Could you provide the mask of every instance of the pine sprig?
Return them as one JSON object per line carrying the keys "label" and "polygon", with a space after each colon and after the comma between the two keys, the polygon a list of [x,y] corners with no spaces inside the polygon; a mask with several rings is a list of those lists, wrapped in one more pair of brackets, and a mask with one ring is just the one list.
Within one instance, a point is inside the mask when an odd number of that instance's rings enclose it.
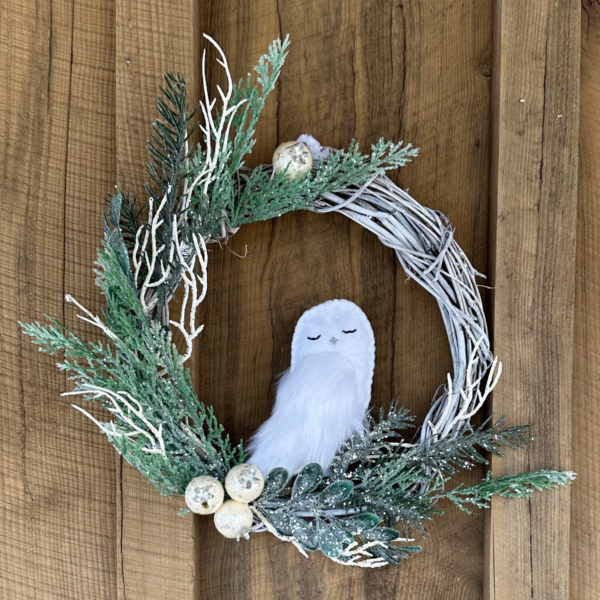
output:
{"label": "pine sprig", "polygon": [[185,153],[186,144],[195,127],[188,127],[195,114],[189,114],[186,86],[183,75],[166,72],[164,80],[164,86],[160,87],[160,94],[157,99],[157,104],[156,108],[159,118],[152,123],[152,130],[151,137],[147,145],[150,160],[147,167],[147,174],[150,180],[145,186],[149,196],[157,200],[168,194],[169,198],[166,213],[172,214],[177,200],[179,188],[184,176],[182,167],[184,161],[187,157]]}
{"label": "pine sprig", "polygon": [[529,444],[530,438],[526,435],[530,426],[516,426],[508,428],[502,428],[504,417],[491,425],[491,416],[479,427],[471,432],[465,431],[455,437],[435,441],[427,448],[416,446],[403,457],[404,465],[418,464],[429,472],[438,472],[444,475],[454,475],[461,469],[468,470],[479,464],[488,464],[489,462],[484,453],[490,453],[503,458],[505,449],[517,450]]}
{"label": "pine sprig", "polygon": [[266,54],[260,57],[258,64],[254,67],[257,77],[258,85],[253,84],[250,73],[245,79],[241,79],[235,87],[231,104],[236,105],[242,100],[246,100],[242,110],[235,115],[233,122],[233,127],[235,132],[232,155],[228,173],[232,176],[244,165],[244,156],[250,153],[255,143],[254,135],[258,119],[264,107],[268,95],[272,92],[279,77],[289,48],[289,34],[282,42],[278,39],[271,43]]}
{"label": "pine sprig", "polygon": [[235,229],[246,223],[271,219],[291,211],[309,209],[317,199],[327,193],[354,186],[358,186],[386,171],[404,166],[419,153],[410,144],[403,146],[402,142],[395,144],[381,140],[371,147],[370,155],[362,155],[357,144],[353,139],[348,150],[332,152],[326,161],[319,161],[310,174],[292,181],[282,173],[274,175],[270,169],[257,169],[246,175],[241,175],[235,203],[228,211],[228,228]]}
{"label": "pine sprig", "polygon": [[391,404],[388,410],[380,408],[379,413],[379,419],[374,418],[372,414],[368,414],[366,427],[362,433],[355,433],[340,449],[336,455],[330,468],[333,479],[346,478],[353,464],[354,477],[364,475],[364,469],[378,462],[379,457],[390,455],[404,440],[401,432],[414,426],[415,417],[406,409],[399,407],[397,398]]}

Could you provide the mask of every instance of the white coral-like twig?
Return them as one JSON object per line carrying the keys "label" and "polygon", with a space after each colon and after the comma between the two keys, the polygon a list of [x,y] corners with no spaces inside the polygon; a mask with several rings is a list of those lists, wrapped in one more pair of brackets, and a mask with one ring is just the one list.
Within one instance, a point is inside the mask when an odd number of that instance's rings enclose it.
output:
{"label": "white coral-like twig", "polygon": [[[137,232],[132,257],[134,272],[134,279],[143,311],[147,315],[155,308],[158,302],[158,295],[153,291],[167,280],[171,273],[171,266],[175,252],[175,245],[172,240],[168,253],[164,254],[165,244],[158,246],[157,234],[164,221],[161,214],[171,192],[170,186],[159,204],[158,209],[154,213],[154,198],[149,198],[149,204],[148,225],[140,227]],[[144,280],[140,283],[141,268],[145,265],[147,270]],[[153,279],[158,262],[160,266],[160,274],[157,279]],[[164,263],[167,256],[167,264]]]}
{"label": "white coral-like twig", "polygon": [[447,388],[442,396],[440,405],[434,404],[426,418],[423,430],[428,438],[437,439],[443,438],[451,435],[455,436],[464,430],[464,426],[469,426],[470,419],[481,409],[484,403],[497,384],[502,372],[502,366],[497,357],[493,360],[485,376],[485,384],[482,389],[483,375],[477,376],[481,371],[481,359],[479,355],[480,344],[487,338],[481,338],[474,346],[465,371],[464,384],[458,388],[458,394],[455,393],[455,385],[449,373],[447,377]]}
{"label": "white coral-like twig", "polygon": [[[156,427],[146,416],[140,403],[130,393],[122,391],[115,392],[99,386],[85,385],[81,388],[61,395],[65,396],[80,395],[91,395],[93,399],[106,398],[110,404],[106,409],[132,429],[128,432],[116,427],[114,421],[103,423],[99,421],[89,413],[76,404],[71,405],[86,416],[99,427],[104,434],[113,437],[133,437],[144,436],[148,441],[147,447],[142,448],[144,452],[150,454],[157,453],[166,458],[166,453],[164,441],[162,434],[162,422]],[[136,417],[147,429],[140,427],[132,417]]]}
{"label": "white coral-like twig", "polygon": [[[181,278],[184,288],[184,292],[179,320],[170,320],[170,324],[178,329],[183,335],[186,345],[186,351],[181,357],[181,363],[185,362],[191,356],[193,348],[193,340],[203,330],[204,325],[196,325],[196,313],[199,306],[205,298],[207,287],[207,267],[208,257],[205,243],[202,237],[192,233],[193,248],[191,261],[187,260],[185,255],[189,249],[186,244],[180,242],[178,235],[176,224],[174,223],[173,237],[179,262],[183,269]],[[199,267],[199,273],[194,269],[197,260]]]}
{"label": "white coral-like twig", "polygon": [[102,330],[108,337],[114,341],[118,341],[118,337],[98,316],[94,315],[73,297],[69,294],[65,294],[65,301],[74,304],[88,316],[77,315],[78,318]]}
{"label": "white coral-like twig", "polygon": [[215,172],[223,154],[228,152],[229,134],[236,111],[247,101],[243,98],[237,104],[230,106],[230,101],[233,95],[234,89],[231,75],[226,57],[222,49],[212,37],[204,33],[204,38],[208,40],[217,51],[218,55],[216,61],[225,71],[227,82],[226,91],[217,85],[217,90],[222,104],[215,120],[214,110],[218,100],[210,96],[208,88],[208,80],[206,72],[206,50],[204,50],[202,58],[202,76],[204,97],[198,105],[204,120],[199,126],[205,140],[205,153],[203,165],[200,171],[192,182],[186,186],[182,208],[186,208],[189,204],[193,192],[196,187],[201,186],[202,192],[206,194],[209,186],[216,178]]}

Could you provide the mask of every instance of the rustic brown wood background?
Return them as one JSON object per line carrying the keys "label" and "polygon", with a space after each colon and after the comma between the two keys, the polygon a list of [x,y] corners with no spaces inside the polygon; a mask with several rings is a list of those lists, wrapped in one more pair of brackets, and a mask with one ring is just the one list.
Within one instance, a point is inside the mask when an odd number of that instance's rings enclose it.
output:
{"label": "rustic brown wood background", "polygon": [[[184,0],[5,0],[0,4],[1,316],[0,598],[8,600],[35,599],[203,600],[220,599],[392,599],[595,600],[600,597],[600,410],[600,4],[596,1],[463,0],[440,3],[421,0],[263,0],[252,2]],[[166,69],[184,72],[197,98],[203,30],[222,43],[236,77],[247,73],[273,38],[291,33],[292,47],[281,80],[262,117],[252,163],[267,162],[276,144],[308,131],[330,146],[344,147],[354,136],[364,147],[379,137],[410,141],[421,148],[421,156],[396,177],[420,202],[445,212],[455,225],[457,238],[478,270],[488,273],[495,288],[486,298],[496,351],[506,368],[492,406],[512,423],[532,422],[535,442],[531,449],[492,462],[495,475],[535,468],[574,468],[580,476],[573,488],[538,494],[530,501],[494,501],[491,511],[468,516],[449,506],[423,542],[423,552],[400,567],[371,571],[345,569],[316,554],[308,559],[266,534],[238,544],[222,539],[207,519],[175,516],[183,501],[162,499],[59,394],[70,387],[65,377],[20,334],[16,321],[56,315],[85,335],[91,334],[62,300],[67,290],[95,311],[102,307],[90,270],[101,235],[102,200],[115,183],[140,192],[144,180],[145,150],[157,88]],[[383,405],[396,396],[422,419],[434,392],[452,365],[436,303],[406,279],[388,248],[342,216],[298,213],[243,228],[225,248],[211,249],[210,292],[204,307],[205,328],[193,368],[198,391],[235,437],[247,437],[269,413],[272,379],[287,366],[294,321],[311,305],[337,296],[352,299],[366,310],[378,338],[374,402]],[[464,477],[471,483],[483,474],[481,469]]]}

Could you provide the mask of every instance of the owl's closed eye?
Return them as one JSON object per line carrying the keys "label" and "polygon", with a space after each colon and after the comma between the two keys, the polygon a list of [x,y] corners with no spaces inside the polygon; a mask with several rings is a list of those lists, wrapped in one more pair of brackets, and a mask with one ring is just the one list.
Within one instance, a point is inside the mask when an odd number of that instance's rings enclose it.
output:
{"label": "owl's closed eye", "polygon": [[[312,337],[308,336],[307,339],[313,341],[315,341],[321,338],[321,337],[320,333],[318,336]],[[347,334],[351,334],[356,332],[358,330],[356,329],[352,329],[354,330],[349,330],[347,331],[343,330],[342,333]]]}

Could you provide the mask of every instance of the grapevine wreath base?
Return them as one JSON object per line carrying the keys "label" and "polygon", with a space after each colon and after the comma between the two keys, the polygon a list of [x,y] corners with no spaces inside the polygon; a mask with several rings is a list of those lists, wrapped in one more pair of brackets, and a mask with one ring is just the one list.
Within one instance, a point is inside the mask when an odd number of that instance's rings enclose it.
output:
{"label": "grapevine wreath base", "polygon": [[[24,331],[47,353],[65,352],[60,366],[76,384],[69,394],[100,401],[112,418],[102,423],[80,407],[74,406],[93,420],[127,461],[140,470],[163,495],[184,494],[190,511],[214,515],[215,525],[226,537],[238,538],[266,530],[303,552],[319,550],[336,562],[365,567],[393,565],[419,551],[413,534],[425,534],[424,523],[438,513],[436,502],[444,497],[468,512],[470,506],[488,507],[491,496],[529,497],[532,490],[567,484],[575,478],[572,472],[543,471],[493,478],[490,472],[477,486],[448,488],[448,480],[460,470],[487,463],[484,453],[500,454],[506,449],[516,449],[528,443],[527,426],[505,427],[501,419],[475,428],[469,424],[497,383],[502,367],[492,355],[475,270],[455,240],[449,220],[439,212],[424,207],[385,176],[385,171],[403,166],[418,153],[412,146],[380,141],[364,156],[354,141],[346,151],[323,148],[310,135],[278,147],[272,164],[247,169],[243,159],[251,151],[257,118],[282,69],[289,41],[275,41],[256,66],[257,82],[249,75],[234,85],[223,50],[206,35],[227,82],[212,98],[206,81],[206,50],[202,59],[203,99],[196,110],[189,113],[184,78],[167,73],[158,103],[159,119],[152,124],[146,203],[117,189],[104,217],[105,238],[96,263],[97,284],[107,299],[101,319],[67,296],[81,310],[80,318],[98,328],[101,338],[88,344],[53,318],[50,325],[23,324]],[[246,463],[243,443],[233,446],[211,409],[197,399],[185,363],[203,326],[196,322],[196,310],[206,295],[207,243],[224,243],[242,225],[303,209],[319,213],[340,212],[369,230],[394,251],[406,273],[437,298],[452,351],[454,373],[436,395],[424,423],[415,430],[413,417],[394,400],[388,409],[367,415],[364,427],[340,447],[331,465],[308,464],[294,475],[279,467],[264,474]],[[179,311],[174,319],[169,310],[178,289]],[[194,149],[190,136],[198,127],[201,143]],[[181,351],[173,341],[172,331],[179,333]]]}

